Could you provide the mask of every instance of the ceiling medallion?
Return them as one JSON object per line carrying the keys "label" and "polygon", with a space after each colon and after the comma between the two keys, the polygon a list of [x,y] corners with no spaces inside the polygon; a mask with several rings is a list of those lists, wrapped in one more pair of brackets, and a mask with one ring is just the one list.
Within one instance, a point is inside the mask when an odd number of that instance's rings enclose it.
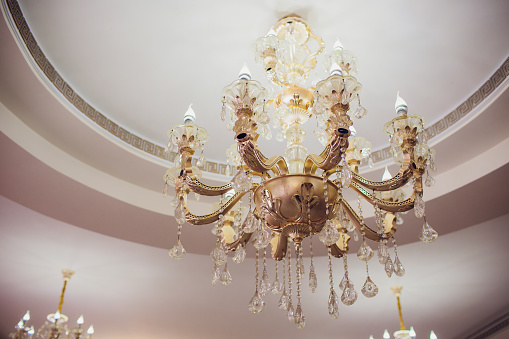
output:
{"label": "ceiling medallion", "polygon": [[[401,214],[413,209],[417,217],[425,221],[419,238],[425,242],[433,242],[438,235],[426,221],[422,182],[429,186],[434,182],[427,169],[434,169],[434,150],[426,145],[423,117],[408,114],[407,104],[398,94],[395,107],[397,116],[382,128],[389,136],[393,156],[401,166],[396,176],[384,175],[383,181],[371,181],[359,175],[359,167],[363,159],[370,162],[371,144],[364,138],[355,135],[352,118],[363,119],[367,112],[360,102],[361,85],[355,77],[357,69],[355,57],[338,42],[325,58],[325,67],[331,76],[310,87],[306,87],[309,76],[325,46],[321,38],[314,34],[303,18],[292,16],[281,19],[266,36],[257,40],[255,46],[256,60],[263,65],[267,79],[280,90],[272,100],[260,83],[252,79],[247,67],[242,68],[238,79],[223,89],[221,118],[234,133],[235,144],[227,149],[227,159],[239,170],[231,182],[222,186],[210,186],[200,181],[200,169],[205,163],[203,149],[208,137],[206,130],[196,125],[194,112],[190,109],[185,113],[184,124],[174,126],[169,132],[168,153],[176,146],[179,156],[164,176],[166,193],[168,185],[176,186],[175,217],[178,223],[177,243],[170,251],[170,258],[181,259],[186,251],[181,242],[181,229],[185,222],[196,225],[215,223],[213,232],[217,238],[211,257],[214,263],[212,283],[230,284],[232,279],[227,266],[227,253],[232,251],[234,263],[242,263],[246,254],[245,248],[250,241],[256,250],[255,292],[247,307],[254,313],[262,312],[266,304],[262,298],[269,292],[282,295],[278,306],[287,312],[288,319],[300,328],[304,327],[305,319],[301,302],[301,286],[304,279],[303,247],[307,238],[310,251],[309,286],[313,292],[318,285],[313,262],[312,238],[316,235],[327,248],[330,273],[329,279],[330,289],[328,308],[331,317],[338,318],[340,301],[347,305],[354,304],[358,294],[348,274],[347,256],[350,239],[362,237],[358,257],[366,263],[367,278],[360,292],[368,298],[375,296],[379,290],[369,276],[368,261],[375,255],[367,240],[378,243],[378,258],[389,278],[393,273],[401,277],[406,272],[399,259],[394,234],[402,220]],[[220,196],[220,204],[211,214],[195,215],[186,207],[189,192],[204,196]],[[268,125],[271,120],[278,131],[277,140],[288,142],[284,156],[266,157],[258,147],[258,136],[270,139],[272,133]],[[303,143],[306,133],[302,126],[314,115],[318,126],[313,133],[325,147],[320,154],[309,154]],[[331,257],[342,258],[344,265],[339,297],[334,288]],[[374,206],[375,226],[371,227],[364,222],[361,204],[362,198]],[[274,281],[270,283],[267,271],[267,248],[270,243],[275,267]],[[346,189],[357,191],[359,208],[354,209],[342,196]],[[393,260],[387,251],[391,241],[394,249]],[[263,257],[260,277],[259,257],[261,251]],[[410,186],[407,198],[403,189],[405,185]],[[201,156],[193,158],[199,149]]]}

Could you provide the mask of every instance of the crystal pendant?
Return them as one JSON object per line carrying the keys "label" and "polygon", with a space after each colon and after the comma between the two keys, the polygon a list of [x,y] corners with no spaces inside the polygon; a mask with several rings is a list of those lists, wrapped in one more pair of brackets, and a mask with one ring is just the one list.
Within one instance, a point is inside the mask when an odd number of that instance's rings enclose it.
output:
{"label": "crystal pendant", "polygon": [[232,186],[232,188],[236,191],[234,192],[239,192],[241,193],[246,192],[251,188],[251,184],[252,184],[251,180],[247,175],[243,169],[240,169],[231,182]]}
{"label": "crystal pendant", "polygon": [[260,284],[260,295],[263,296],[267,295],[271,288],[271,286],[266,268],[265,267],[262,274],[262,278]]}
{"label": "crystal pendant", "polygon": [[342,164],[341,176],[341,180],[342,188],[347,188],[350,186],[352,179],[352,173],[350,168],[347,163],[345,159],[343,159]]}
{"label": "crystal pendant", "polygon": [[220,244],[217,244],[215,248],[213,250],[210,255],[215,264],[219,266],[225,264],[227,259],[227,255],[226,253]]}
{"label": "crystal pendant", "polygon": [[222,109],[220,115],[221,120],[224,121],[225,121],[226,115],[226,106],[224,102],[223,101]]}
{"label": "crystal pendant", "polygon": [[175,209],[174,214],[176,220],[179,225],[180,225],[184,224],[186,220],[185,216],[185,212],[184,207],[182,200],[179,200],[179,202]]}
{"label": "crystal pendant", "polygon": [[396,220],[396,224],[399,225],[403,224],[404,221],[402,217],[401,213],[397,212],[398,213],[395,213]]}
{"label": "crystal pendant", "polygon": [[283,142],[285,138],[284,134],[281,132],[279,132],[276,136],[276,140],[279,142]]}
{"label": "crystal pendant", "polygon": [[318,234],[319,240],[327,246],[329,246],[336,243],[339,239],[340,238],[340,234],[332,224],[329,220],[327,220],[325,225],[322,229]]}
{"label": "crystal pendant", "polygon": [[373,257],[374,253],[372,249],[370,248],[365,239],[364,240],[362,244],[357,253],[358,258],[363,261],[368,261]]}
{"label": "crystal pendant", "polygon": [[378,227],[383,230],[384,228],[385,230],[385,219],[382,210],[377,206],[379,205],[375,205],[374,208],[374,213],[375,221]]}
{"label": "crystal pendant", "polygon": [[353,287],[353,285],[349,279],[344,276],[343,277],[340,283],[339,282],[339,287],[341,291],[343,291],[348,287]]}
{"label": "crystal pendant", "polygon": [[425,221],[423,225],[423,227],[419,236],[419,239],[425,243],[430,243],[434,242],[437,238],[438,237],[438,233]]}
{"label": "crystal pendant", "polygon": [[255,293],[248,304],[248,310],[254,314],[257,314],[263,311],[265,307],[265,303],[260,296],[257,290]]}
{"label": "crystal pendant", "polygon": [[394,271],[394,265],[390,257],[391,256],[387,256],[387,259],[384,266],[384,269],[388,277],[391,277]]}
{"label": "crystal pendant", "polygon": [[170,258],[177,260],[181,260],[186,252],[186,251],[180,242],[180,240],[171,250],[170,248],[169,254]]}
{"label": "crystal pendant", "polygon": [[416,194],[414,202],[414,208],[415,216],[418,218],[420,218],[424,216],[425,208],[425,204],[420,194]]}
{"label": "crystal pendant", "polygon": [[230,176],[231,174],[231,166],[227,165],[225,169],[225,174],[226,176]]}
{"label": "crystal pendant", "polygon": [[283,290],[283,292],[279,300],[279,302],[278,307],[283,310],[287,310],[288,308],[288,304],[289,300],[287,295],[286,290]]}
{"label": "crystal pendant", "polygon": [[232,278],[230,273],[228,270],[227,265],[225,265],[223,270],[221,273],[220,277],[220,281],[223,285],[227,286],[228,285],[232,282]]}
{"label": "crystal pendant", "polygon": [[213,273],[212,274],[211,281],[212,285],[216,285],[217,283],[220,279],[221,275],[221,273],[218,266],[216,265],[214,265]]}
{"label": "crystal pendant", "polygon": [[425,181],[425,185],[428,187],[432,187],[435,183],[435,179],[428,173]]}
{"label": "crystal pendant", "polygon": [[203,168],[205,164],[205,156],[203,152],[202,152],[196,164],[198,166],[196,167]]}
{"label": "crystal pendant", "polygon": [[339,299],[334,289],[331,289],[328,302],[328,308],[329,314],[333,319],[337,319],[339,316]]}
{"label": "crystal pendant", "polygon": [[276,277],[272,284],[271,291],[272,294],[280,294],[283,290],[283,284],[280,282],[278,277],[276,275]]}
{"label": "crystal pendant", "polygon": [[373,282],[369,276],[367,276],[367,278],[363,287],[361,290],[364,296],[369,298],[373,297],[378,293],[378,289],[377,285]]}
{"label": "crystal pendant", "polygon": [[303,314],[301,304],[299,303],[296,308],[294,316],[296,325],[297,325],[298,329],[303,329],[305,326],[305,317]]}
{"label": "crystal pendant", "polygon": [[359,239],[358,232],[355,232],[354,230],[353,235],[353,237],[352,235],[354,241],[358,241]]}
{"label": "crystal pendant", "polygon": [[289,322],[293,323],[294,321],[295,323],[295,316],[293,306],[291,300],[289,299],[287,307],[287,315]]}
{"label": "crystal pendant", "polygon": [[245,233],[252,233],[256,230],[256,226],[257,226],[255,222],[256,221],[255,218],[252,213],[249,212],[247,215],[245,220],[243,224],[242,225],[242,231]]}
{"label": "crystal pendant", "polygon": [[346,305],[349,306],[351,305],[357,300],[358,294],[354,288],[352,283],[351,285],[345,288],[341,297],[341,301]]}
{"label": "crystal pendant", "polygon": [[360,119],[364,117],[366,115],[367,111],[364,107],[359,104],[354,114],[355,118]]}
{"label": "crystal pendant", "polygon": [[233,257],[233,261],[238,264],[243,262],[246,256],[246,252],[243,246],[239,245],[238,245],[235,251],[235,253]]}
{"label": "crystal pendant", "polygon": [[401,145],[402,141],[402,139],[396,134],[395,134],[390,138],[390,142],[391,146],[395,148]]}
{"label": "crystal pendant", "polygon": [[318,126],[313,132],[313,133],[320,143],[324,146],[326,146],[328,142],[328,136],[324,129],[322,127]]}
{"label": "crystal pendant", "polygon": [[404,267],[400,261],[398,256],[396,254],[395,259],[393,264],[394,266],[394,273],[398,276],[402,277],[405,273],[406,272]]}
{"label": "crystal pendant", "polygon": [[272,138],[272,134],[270,129],[268,125],[264,125],[261,131],[261,136],[267,140],[273,139]]}
{"label": "crystal pendant", "polygon": [[253,246],[258,250],[259,250],[266,247],[270,242],[272,238],[271,234],[270,233],[266,228],[266,227],[261,226],[263,227],[257,231],[253,240]]}
{"label": "crystal pendant", "polygon": [[315,270],[313,263],[310,267],[309,278],[309,286],[311,290],[312,293],[314,293],[317,287],[317,277],[315,271]]}
{"label": "crystal pendant", "polygon": [[378,257],[380,264],[385,264],[389,256],[388,251],[387,245],[385,242],[381,241],[380,243],[379,241],[378,253]]}
{"label": "crystal pendant", "polygon": [[350,96],[350,94],[346,89],[345,87],[342,92],[341,101],[342,104],[344,105],[348,104]]}
{"label": "crystal pendant", "polygon": [[270,122],[270,118],[268,114],[264,113],[263,113],[258,116],[258,123],[261,124],[265,125],[269,123]]}

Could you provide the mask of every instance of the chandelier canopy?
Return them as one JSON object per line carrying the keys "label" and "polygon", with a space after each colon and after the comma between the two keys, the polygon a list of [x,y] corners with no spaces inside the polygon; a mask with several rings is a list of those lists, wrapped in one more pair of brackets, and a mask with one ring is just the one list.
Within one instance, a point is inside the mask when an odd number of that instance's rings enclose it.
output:
{"label": "chandelier canopy", "polygon": [[[86,332],[82,326],[84,323],[84,318],[82,314],[77,321],[77,326],[69,330],[66,323],[69,319],[66,315],[61,313],[64,299],[64,296],[68,282],[75,272],[66,268],[62,272],[64,282],[57,311],[48,315],[47,320],[37,332],[36,337],[42,339],[61,339],[65,338],[70,339],[91,339],[94,332],[94,327],[91,325]],[[26,313],[15,327],[15,331],[10,333],[9,337],[13,339],[23,339],[32,338],[35,331],[33,326],[28,326],[27,322],[30,320],[30,311],[27,311]]]}
{"label": "chandelier canopy", "polygon": [[[208,139],[207,130],[195,124],[196,117],[191,108],[185,113],[184,124],[174,126],[169,132],[168,153],[176,147],[178,153],[173,166],[165,173],[165,194],[169,184],[174,186],[176,194],[174,215],[178,223],[177,243],[170,251],[170,258],[181,259],[186,252],[181,242],[181,228],[186,221],[194,225],[216,223],[213,232],[218,239],[211,255],[214,265],[212,283],[230,284],[232,279],[227,267],[227,252],[233,252],[233,262],[241,263],[246,255],[245,247],[251,242],[256,250],[255,292],[247,307],[254,313],[262,312],[266,304],[262,299],[269,291],[282,294],[278,307],[287,311],[288,319],[302,329],[306,325],[301,302],[301,286],[304,275],[302,247],[308,238],[310,249],[309,286],[313,293],[318,285],[313,261],[313,237],[317,236],[327,249],[330,275],[329,315],[338,319],[340,301],[347,305],[354,304],[358,295],[348,275],[347,256],[350,238],[363,238],[357,256],[366,263],[367,278],[361,290],[367,298],[377,295],[378,288],[369,276],[368,261],[375,255],[367,240],[378,243],[378,258],[388,276],[405,274],[405,270],[398,257],[394,235],[403,218],[401,214],[413,209],[417,217],[424,220],[420,240],[432,243],[438,235],[426,221],[423,194],[423,176],[427,174],[426,185],[432,185],[434,181],[427,169],[434,169],[434,150],[426,145],[425,119],[417,115],[408,115],[408,106],[398,93],[395,107],[397,116],[382,128],[390,140],[393,156],[401,168],[394,177],[386,172],[382,181],[369,180],[358,173],[362,162],[371,164],[371,143],[364,138],[356,135],[352,119],[363,119],[367,111],[360,103],[361,85],[355,77],[357,71],[356,58],[337,41],[332,52],[325,57],[324,64],[329,76],[315,85],[308,85],[310,72],[317,65],[317,57],[325,50],[325,44],[299,16],[289,16],[278,21],[267,35],[257,40],[254,47],[256,61],[263,65],[267,78],[279,91],[273,98],[259,82],[252,80],[248,68],[243,66],[238,79],[223,89],[221,118],[233,132],[235,143],[226,150],[227,161],[236,167],[237,173],[229,183],[221,186],[211,186],[200,181],[200,169],[205,163],[203,148]],[[201,216],[188,210],[187,198],[191,191],[199,195],[220,197],[220,203],[213,212]],[[284,154],[267,157],[258,146],[258,137],[270,139],[272,134],[268,124],[272,121],[277,133],[276,140],[288,142]],[[309,154],[303,143],[307,131],[301,126],[314,116],[318,122],[313,134],[325,146],[321,154]],[[341,297],[334,290],[331,257],[343,258],[344,274],[340,285]],[[375,226],[368,226],[364,221],[361,200],[369,202],[374,208]],[[271,284],[267,272],[267,251],[269,243],[271,256],[275,261],[275,279]],[[358,208],[354,209],[343,197],[347,189],[355,191],[358,197]],[[263,252],[263,267],[260,279],[259,268],[259,251]],[[391,242],[394,249],[394,260],[390,257],[388,249]],[[410,191],[406,198],[403,188],[406,184]],[[295,279],[296,291],[291,290]],[[292,258],[295,270],[292,276]],[[283,274],[279,272],[281,262]]]}

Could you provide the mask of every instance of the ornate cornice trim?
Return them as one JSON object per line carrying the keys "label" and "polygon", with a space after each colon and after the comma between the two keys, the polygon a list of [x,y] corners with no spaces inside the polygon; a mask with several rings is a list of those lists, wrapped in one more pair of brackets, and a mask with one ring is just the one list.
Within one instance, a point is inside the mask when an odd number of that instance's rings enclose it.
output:
{"label": "ornate cornice trim", "polygon": [[[116,123],[97,110],[76,93],[74,89],[64,80],[44,54],[30,30],[17,0],[4,0],[16,29],[31,58],[50,83],[57,89],[68,102],[91,121],[123,142],[140,151],[164,160],[173,161],[176,156],[176,152],[165,153],[164,147],[144,139]],[[464,102],[455,109],[426,129],[428,140],[441,134],[463,119],[476,108],[496,90],[509,76],[509,56],[492,76]],[[228,165],[220,162],[207,161],[203,171],[215,174],[225,175]],[[373,163],[378,163],[392,158],[389,146],[372,152]]]}

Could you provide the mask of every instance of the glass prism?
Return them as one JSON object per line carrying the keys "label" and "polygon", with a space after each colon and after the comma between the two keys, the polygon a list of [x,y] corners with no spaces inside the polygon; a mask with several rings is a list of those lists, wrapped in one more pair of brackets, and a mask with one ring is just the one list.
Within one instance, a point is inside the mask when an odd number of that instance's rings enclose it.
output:
{"label": "glass prism", "polygon": [[365,239],[364,240],[362,244],[357,253],[358,258],[362,261],[368,261],[373,257],[374,253],[374,251],[370,248]]}
{"label": "glass prism", "polygon": [[384,266],[384,269],[388,277],[391,277],[394,271],[394,265],[390,257],[391,256],[387,256],[387,259]]}
{"label": "glass prism", "polygon": [[357,300],[358,294],[354,288],[352,283],[351,286],[349,286],[345,288],[341,297],[341,301],[346,305],[349,306],[351,305]]}
{"label": "glass prism", "polygon": [[248,304],[248,310],[254,314],[257,314],[263,311],[265,307],[265,303],[258,293],[258,291],[255,291],[255,293]]}
{"label": "glass prism", "polygon": [[364,296],[369,298],[373,297],[378,293],[378,289],[377,285],[373,282],[371,278],[368,276],[361,290]]}
{"label": "glass prism", "polygon": [[215,264],[219,266],[225,264],[227,259],[227,255],[223,248],[220,244],[216,244],[216,246],[210,255]]}
{"label": "glass prism", "polygon": [[235,191],[235,192],[239,192],[241,193],[246,192],[250,189],[252,184],[251,180],[247,175],[243,169],[240,169],[238,172],[231,181],[232,187]]}
{"label": "glass prism", "polygon": [[288,296],[285,289],[283,292],[279,300],[278,307],[283,310],[287,310],[288,308],[288,303],[289,301]]}
{"label": "glass prism", "polygon": [[328,308],[329,314],[333,319],[337,319],[339,316],[339,299],[334,289],[331,289],[329,296],[328,303]]}
{"label": "glass prism", "polygon": [[437,238],[438,237],[438,233],[425,221],[423,225],[423,227],[419,236],[419,239],[425,243],[430,243],[434,242]]}
{"label": "glass prism", "polygon": [[232,282],[232,278],[230,273],[228,270],[227,265],[225,265],[223,270],[221,273],[220,277],[220,281],[223,285],[227,286],[228,285]]}
{"label": "glass prism", "polygon": [[233,257],[233,261],[238,264],[243,262],[244,261],[246,256],[246,252],[243,246],[242,245],[238,245],[235,251],[235,253]]}
{"label": "glass prism", "polygon": [[317,277],[315,271],[315,269],[313,265],[310,266],[309,279],[309,286],[311,290],[312,293],[314,293],[317,287]]}
{"label": "glass prism", "polygon": [[170,258],[177,260],[179,260],[183,258],[186,251],[180,242],[180,240],[171,250],[170,248],[169,254]]}
{"label": "glass prism", "polygon": [[398,256],[396,255],[393,265],[394,265],[394,274],[401,277],[405,274],[405,269],[401,262],[400,261]]}

